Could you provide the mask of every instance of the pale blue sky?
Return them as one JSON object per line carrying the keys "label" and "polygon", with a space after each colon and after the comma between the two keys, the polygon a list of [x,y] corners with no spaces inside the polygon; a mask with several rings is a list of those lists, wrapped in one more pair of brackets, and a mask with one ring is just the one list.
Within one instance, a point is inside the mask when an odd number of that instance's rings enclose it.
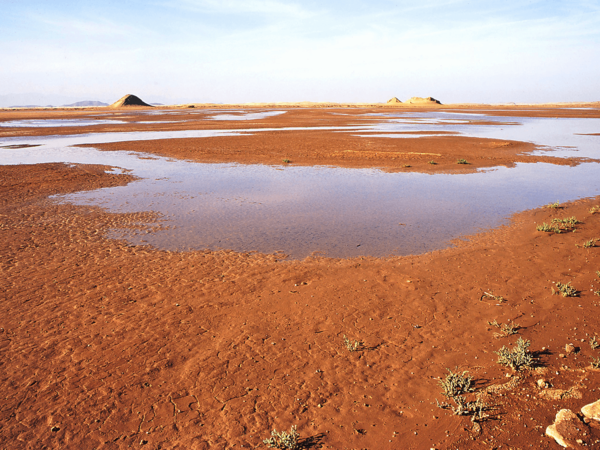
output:
{"label": "pale blue sky", "polygon": [[377,102],[396,96],[403,100],[412,96],[434,96],[444,102],[503,102],[600,101],[600,1],[552,1],[374,0],[370,1],[198,0],[93,0],[0,0],[0,106],[23,103],[58,104],[81,100],[113,101],[130,92],[152,102],[223,102],[304,101]]}

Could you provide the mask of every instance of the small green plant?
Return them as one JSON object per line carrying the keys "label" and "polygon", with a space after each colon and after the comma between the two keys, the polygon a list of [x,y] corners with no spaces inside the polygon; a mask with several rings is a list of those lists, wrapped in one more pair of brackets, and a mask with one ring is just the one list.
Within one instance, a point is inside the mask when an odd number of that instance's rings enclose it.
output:
{"label": "small green plant", "polygon": [[284,431],[280,432],[272,430],[271,434],[272,438],[264,439],[263,443],[269,446],[269,448],[285,449],[294,450],[299,449],[299,434],[296,429],[296,425],[293,425],[291,428],[289,433]]}
{"label": "small green plant", "polygon": [[412,166],[408,164],[404,164],[403,167],[405,168],[409,168]]}
{"label": "small green plant", "polygon": [[591,367],[595,369],[599,369],[600,367],[600,357],[593,357],[592,356]]}
{"label": "small green plant", "polygon": [[344,337],[343,335],[344,343],[348,351],[353,352],[358,350],[362,347],[363,343],[362,341],[358,341],[356,340],[352,341],[344,335]]}
{"label": "small green plant", "polygon": [[560,283],[561,282],[556,282],[556,287],[557,289],[552,288],[552,294],[556,294],[560,293],[563,297],[576,297],[577,295],[577,290],[572,286],[571,285],[571,281],[566,284]]}
{"label": "small green plant", "polygon": [[488,324],[495,327],[500,329],[500,333],[496,333],[493,335],[497,338],[503,337],[507,337],[511,335],[516,334],[519,329],[520,329],[520,325],[515,323],[509,324],[499,324],[495,319],[492,323],[488,321]]}
{"label": "small green plant", "polygon": [[599,279],[600,277],[600,271],[596,271],[596,274]]}
{"label": "small green plant", "polygon": [[552,219],[552,223],[557,223],[562,226],[566,228],[574,228],[575,225],[580,223],[576,218],[575,216],[570,216],[572,217],[562,218],[563,219],[558,218],[554,218]]}
{"label": "small green plant", "polygon": [[539,225],[536,227],[537,231],[548,232],[561,233],[561,231],[559,227],[554,227],[544,222],[540,225]]}
{"label": "small green plant", "polygon": [[535,361],[534,357],[531,354],[528,349],[531,343],[527,340],[523,340],[520,336],[516,343],[516,346],[511,350],[504,345],[499,351],[495,352],[499,357],[497,362],[502,365],[508,366],[515,370],[519,370],[523,368],[530,368],[534,365]]}
{"label": "small green plant", "polygon": [[287,164],[288,163],[292,162],[290,160],[286,158],[287,159],[283,159],[282,161]]}
{"label": "small green plant", "polygon": [[584,242],[583,245],[584,248],[590,248],[595,247],[595,243],[600,240],[600,239],[591,239],[591,240]]}
{"label": "small green plant", "polygon": [[590,340],[589,342],[590,346],[593,350],[598,349],[596,348],[600,347],[600,343],[597,341],[596,336],[593,336]]}
{"label": "small green plant", "polygon": [[433,165],[434,165],[438,164],[434,161],[432,160],[427,163]]}
{"label": "small green plant", "polygon": [[452,411],[454,415],[468,415],[473,414],[472,422],[488,417],[482,412],[486,409],[486,405],[478,398],[474,401],[468,401],[462,396],[455,396],[450,398],[455,402],[454,406],[447,402],[440,402],[436,399],[437,407],[444,409],[448,409]]}
{"label": "small green plant", "polygon": [[462,159],[462,158],[457,160],[457,164],[469,164],[469,163],[466,159]]}
{"label": "small green plant", "polygon": [[593,207],[589,210],[590,214],[595,214],[596,212],[600,212],[600,205],[597,205]]}
{"label": "small green plant", "polygon": [[547,208],[556,209],[560,208],[560,202],[557,200],[556,202],[546,205]]}
{"label": "small green plant", "polygon": [[471,388],[473,377],[468,375],[468,371],[464,371],[461,373],[455,373],[451,370],[447,368],[448,373],[444,379],[440,379],[439,383],[443,390],[442,394],[448,398],[459,396],[473,390]]}
{"label": "small green plant", "polygon": [[500,333],[496,333],[495,336],[498,337],[508,337],[508,336],[516,334],[517,332],[520,328],[519,324],[514,323],[512,324],[504,324],[501,326]]}
{"label": "small green plant", "polygon": [[595,294],[593,295],[600,296],[600,290],[595,291],[593,293]]}

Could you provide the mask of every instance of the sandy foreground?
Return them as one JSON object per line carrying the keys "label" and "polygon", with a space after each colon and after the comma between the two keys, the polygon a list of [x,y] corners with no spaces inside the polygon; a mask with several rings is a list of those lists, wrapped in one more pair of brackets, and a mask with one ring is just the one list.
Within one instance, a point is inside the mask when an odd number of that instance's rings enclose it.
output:
{"label": "sandy foreground", "polygon": [[[445,250],[410,257],[284,260],[276,255],[225,251],[169,252],[106,238],[110,227],[136,227],[141,220],[152,220],[152,213],[111,214],[97,208],[61,204],[48,196],[129,183],[132,176],[107,174],[104,166],[40,164],[0,167],[0,295],[3,307],[0,317],[0,449],[70,448],[77,449],[115,448],[186,449],[262,448],[272,429],[285,430],[296,424],[304,448],[365,449],[422,449],[561,448],[543,433],[560,409],[569,408],[578,414],[582,406],[600,399],[600,370],[590,368],[591,358],[600,358],[600,349],[593,349],[589,340],[600,335],[600,243],[585,249],[583,243],[600,238],[600,197],[515,214],[510,225],[474,236]],[[575,165],[581,161],[531,155],[531,143],[445,136],[414,139],[361,138],[322,131],[271,131],[253,135],[196,139],[145,141],[93,146],[102,149],[126,149],[200,161],[279,164],[286,158],[293,164],[327,164],[351,167],[382,167],[389,170],[461,172],[518,162],[546,162]],[[155,124],[126,124],[126,130],[315,126],[365,122],[363,118],[325,115],[324,110],[300,109],[259,122],[205,121],[161,124],[161,115],[151,117]],[[483,406],[481,415],[454,415],[436,404],[447,401],[439,384],[449,370],[472,375],[475,389],[464,397]],[[530,341],[536,368],[516,371],[498,364],[496,351],[505,346],[512,348],[519,337]],[[105,110],[2,112],[1,119],[86,117]],[[540,223],[573,216],[579,221],[570,232],[548,233],[535,230]],[[582,425],[578,437],[589,449],[600,444],[600,421]],[[596,112],[547,108],[529,114],[572,117],[600,117]],[[67,127],[50,131],[65,134],[125,130],[121,127],[102,125],[91,127]],[[0,137],[45,135],[49,129],[0,128]],[[557,282],[573,284],[577,291],[575,298],[553,294]],[[364,342],[356,351],[347,351],[343,337]],[[515,325],[516,334],[504,336],[496,325]],[[506,108],[500,115],[524,115],[518,108]],[[470,165],[456,165],[457,158],[466,158]],[[125,121],[133,110],[119,110]]]}

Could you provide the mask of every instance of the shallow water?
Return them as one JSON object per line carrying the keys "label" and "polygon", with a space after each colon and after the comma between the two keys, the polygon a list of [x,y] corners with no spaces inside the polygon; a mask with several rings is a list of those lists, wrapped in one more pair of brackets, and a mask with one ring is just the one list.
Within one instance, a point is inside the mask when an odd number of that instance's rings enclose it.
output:
{"label": "shallow water", "polygon": [[[130,152],[111,152],[71,146],[76,144],[171,138],[239,135],[260,130],[188,130],[184,131],[104,133],[64,136],[8,138],[0,139],[0,164],[54,162],[102,164],[125,168],[141,179],[128,185],[57,197],[64,201],[88,205],[100,205],[113,212],[158,211],[165,227],[152,233],[128,230],[112,230],[111,236],[125,238],[135,244],[147,243],[163,249],[231,249],[239,251],[283,252],[294,258],[302,258],[315,252],[334,257],[402,255],[419,253],[447,247],[452,239],[501,224],[513,213],[557,201],[564,202],[583,197],[600,195],[600,164],[588,163],[574,167],[545,164],[520,164],[510,169],[502,167],[470,174],[387,173],[376,169],[360,169],[196,163]],[[549,119],[509,118],[513,124],[506,124],[507,117],[485,118],[499,123],[493,126],[464,121],[465,114],[413,114],[381,118],[382,122],[367,126],[318,128],[335,131],[397,136],[399,131],[452,131],[463,134],[509,139],[506,135],[526,137],[528,141],[548,145],[569,145],[577,148],[551,150],[552,154],[591,154],[599,158],[600,137],[576,135],[583,130],[597,130],[599,119]],[[38,147],[14,148],[26,144]]]}
{"label": "shallow water", "polygon": [[0,127],[32,127],[36,128],[45,127],[62,127],[87,126],[113,124],[123,124],[128,122],[120,120],[87,119],[24,119],[22,120],[0,121]]}
{"label": "shallow water", "polygon": [[[600,118],[578,118],[512,117],[480,115],[473,121],[473,117],[477,114],[468,113],[432,112],[430,113],[393,113],[387,115],[387,120],[378,124],[370,129],[369,137],[393,137],[398,138],[415,137],[404,134],[395,134],[405,132],[453,132],[463,136],[529,142],[541,147],[532,154],[560,157],[569,157],[600,158],[600,136],[590,136],[591,133],[600,133]],[[447,116],[451,116],[455,120],[465,120],[460,123],[449,121]],[[413,118],[422,119],[430,122],[410,122]],[[491,121],[493,125],[483,124]]]}
{"label": "shallow water", "polygon": [[165,169],[154,172],[154,167],[145,176],[155,176],[126,186],[64,196],[65,200],[79,204],[101,205],[111,211],[131,212],[149,210],[157,211],[165,215],[165,224],[174,227],[149,234],[116,229],[111,236],[124,237],[136,244],[147,243],[163,249],[232,249],[238,251],[256,250],[267,253],[282,251],[294,258],[302,258],[315,252],[334,257],[403,255],[421,253],[446,247],[451,239],[504,223],[506,217],[515,212],[549,203],[600,194],[599,164],[591,163],[574,167],[543,164],[518,164],[516,168],[504,168],[472,174],[452,175],[433,175],[414,173],[387,173],[373,169],[347,169],[323,167],[278,167],[257,165],[207,164],[156,161]]}
{"label": "shallow water", "polygon": [[275,116],[280,115],[286,113],[286,111],[277,111],[255,112],[246,112],[248,111],[237,114],[227,114],[223,113],[211,115],[208,119],[213,120],[231,120],[235,121],[240,120],[257,120]]}

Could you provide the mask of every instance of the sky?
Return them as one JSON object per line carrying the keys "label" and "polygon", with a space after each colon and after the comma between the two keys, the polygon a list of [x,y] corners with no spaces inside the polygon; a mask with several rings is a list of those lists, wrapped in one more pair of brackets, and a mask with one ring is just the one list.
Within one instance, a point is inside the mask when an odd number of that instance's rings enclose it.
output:
{"label": "sky", "polygon": [[517,0],[369,0],[307,0],[299,1],[265,0],[0,0],[0,107],[21,104],[57,105],[85,100],[97,100],[112,103],[126,94],[135,94],[147,102],[174,103],[201,102],[228,103],[318,101],[345,102],[384,102],[393,97],[432,96],[446,103],[471,102],[478,103],[600,101],[600,0],[539,1]]}

